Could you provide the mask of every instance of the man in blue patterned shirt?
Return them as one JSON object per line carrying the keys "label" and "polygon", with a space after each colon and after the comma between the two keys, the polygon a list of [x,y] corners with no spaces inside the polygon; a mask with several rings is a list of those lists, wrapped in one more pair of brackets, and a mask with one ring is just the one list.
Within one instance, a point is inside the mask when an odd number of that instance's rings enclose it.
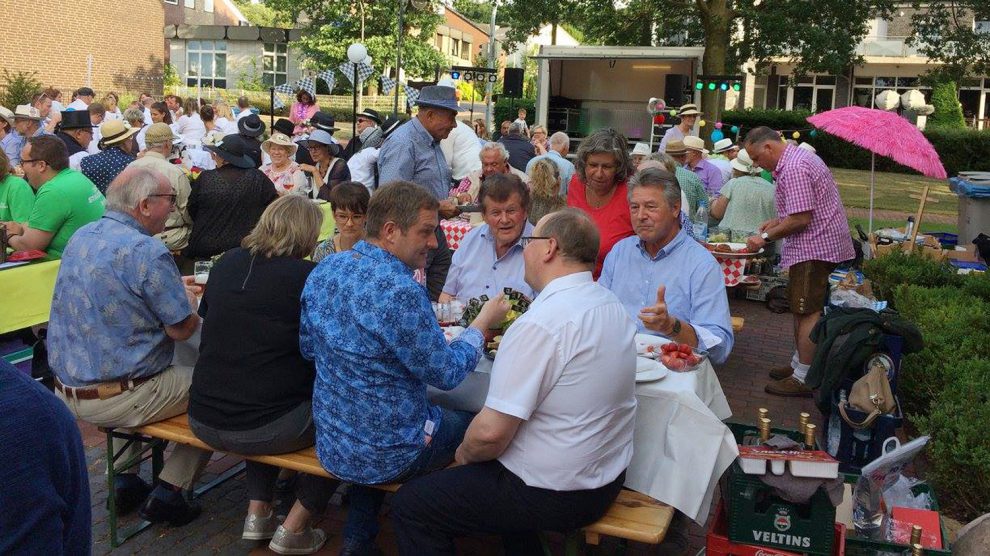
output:
{"label": "man in blue patterned shirt", "polygon": [[510,307],[500,295],[488,302],[468,329],[448,346],[439,327],[425,288],[413,280],[413,270],[424,266],[428,249],[435,248],[438,201],[428,190],[401,180],[382,187],[371,199],[367,213],[367,239],[356,244],[351,250],[328,257],[312,272],[303,291],[300,339],[303,356],[315,360],[317,371],[313,400],[313,414],[317,430],[316,449],[323,468],[342,479],[356,484],[350,491],[350,504],[345,531],[344,554],[365,554],[371,551],[378,527],[377,516],[385,492],[364,485],[400,482],[448,465],[473,415],[432,406],[427,399],[427,384],[447,391],[455,387],[476,367],[484,341],[482,332],[501,322]]}
{"label": "man in blue patterned shirt", "polygon": [[[186,287],[166,246],[153,235],[161,232],[175,202],[176,194],[165,177],[151,170],[132,168],[121,173],[108,189],[106,211],[101,219],[79,228],[66,246],[55,287],[48,333],[49,362],[55,375],[55,391],[77,418],[103,427],[136,427],[185,413],[193,368],[172,365],[174,342],[188,339],[199,326],[196,295],[198,289],[188,279]],[[201,508],[184,500],[182,489],[191,489],[210,456],[210,452],[179,444],[166,462],[153,492],[135,473],[119,474],[114,485],[118,512],[125,513],[142,503],[140,517],[152,522],[166,521],[177,527],[198,517]],[[136,455],[132,448],[123,454],[124,460]]]}

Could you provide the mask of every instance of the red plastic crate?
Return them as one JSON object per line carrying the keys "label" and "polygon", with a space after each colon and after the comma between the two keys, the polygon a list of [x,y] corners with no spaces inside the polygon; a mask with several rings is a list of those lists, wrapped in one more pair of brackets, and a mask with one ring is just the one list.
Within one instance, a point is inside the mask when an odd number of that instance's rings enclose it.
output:
{"label": "red plastic crate", "polygon": [[[707,535],[706,546],[706,556],[800,556],[802,554],[778,549],[753,545],[734,543],[728,540],[728,530],[724,505],[724,501],[720,501],[711,527]],[[845,537],[846,529],[844,524],[834,523],[835,537],[833,556],[845,556]]]}

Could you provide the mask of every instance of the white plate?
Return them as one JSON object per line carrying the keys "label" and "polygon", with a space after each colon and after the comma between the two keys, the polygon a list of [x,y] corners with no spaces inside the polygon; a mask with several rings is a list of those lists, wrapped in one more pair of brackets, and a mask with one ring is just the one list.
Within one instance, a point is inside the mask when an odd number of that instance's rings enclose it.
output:
{"label": "white plate", "polygon": [[655,348],[654,352],[658,352],[660,346],[671,342],[672,341],[662,336],[640,333],[635,335],[634,339],[635,341],[637,354],[646,357],[651,357],[650,352],[646,351],[648,346],[654,346]]}
{"label": "white plate", "polygon": [[653,360],[642,357],[637,357],[637,362],[636,383],[647,382],[659,380],[667,376],[670,371],[658,362]]}
{"label": "white plate", "polygon": [[[758,252],[754,253],[750,252],[736,252],[728,253],[711,251],[712,255],[717,258],[730,259],[737,259],[750,257],[754,257],[763,253],[764,249],[761,248]],[[723,242],[719,242],[710,245],[717,245],[724,244],[729,246],[734,251],[745,248],[747,244],[743,243]]]}

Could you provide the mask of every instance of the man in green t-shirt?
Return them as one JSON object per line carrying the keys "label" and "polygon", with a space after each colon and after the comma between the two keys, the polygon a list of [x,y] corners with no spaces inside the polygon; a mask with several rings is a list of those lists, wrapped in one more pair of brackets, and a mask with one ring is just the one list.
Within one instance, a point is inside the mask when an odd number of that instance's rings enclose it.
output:
{"label": "man in green t-shirt", "polygon": [[92,182],[79,172],[69,169],[66,147],[58,138],[51,136],[31,137],[21,151],[21,164],[28,182],[36,190],[35,204],[26,223],[6,223],[11,245],[15,250],[45,250],[50,259],[60,258],[62,252],[72,235],[83,225],[100,219],[103,215],[105,199]]}
{"label": "man in green t-shirt", "polygon": [[34,192],[26,181],[10,172],[6,157],[0,152],[0,222],[12,221],[17,222],[26,222],[31,213],[35,198]]}

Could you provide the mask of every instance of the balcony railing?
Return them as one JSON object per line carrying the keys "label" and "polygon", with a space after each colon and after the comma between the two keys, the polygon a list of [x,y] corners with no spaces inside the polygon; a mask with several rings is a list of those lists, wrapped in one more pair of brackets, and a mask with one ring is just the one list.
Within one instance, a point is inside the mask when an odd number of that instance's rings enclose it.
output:
{"label": "balcony railing", "polygon": [[867,37],[857,46],[857,53],[864,56],[899,57],[918,56],[922,56],[915,45],[908,45],[907,42],[908,37],[900,37],[889,36],[881,38],[875,37]]}

